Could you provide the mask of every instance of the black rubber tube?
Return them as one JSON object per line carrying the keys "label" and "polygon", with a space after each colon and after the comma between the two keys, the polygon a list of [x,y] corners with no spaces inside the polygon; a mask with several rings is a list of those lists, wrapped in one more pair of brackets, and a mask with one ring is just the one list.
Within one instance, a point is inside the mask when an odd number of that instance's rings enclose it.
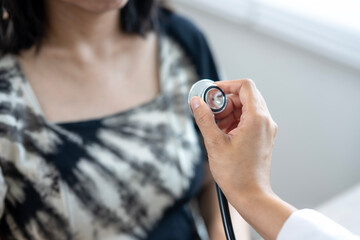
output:
{"label": "black rubber tube", "polygon": [[222,191],[216,183],[216,187],[218,198],[221,214],[225,233],[227,240],[236,240],[234,232],[232,223],[229,209],[228,202],[225,196]]}

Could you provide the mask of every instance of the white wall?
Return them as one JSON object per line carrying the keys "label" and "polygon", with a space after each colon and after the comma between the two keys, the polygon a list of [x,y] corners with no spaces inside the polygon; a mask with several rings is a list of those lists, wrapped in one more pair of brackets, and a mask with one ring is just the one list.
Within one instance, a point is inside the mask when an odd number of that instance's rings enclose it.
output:
{"label": "white wall", "polygon": [[190,18],[205,32],[212,47],[218,63],[226,73],[229,79],[242,78],[250,78],[254,80],[267,101],[270,110],[279,127],[279,131],[273,156],[272,173],[272,181],[274,189],[281,197],[298,207],[314,207],[333,196],[360,181],[360,72],[303,50],[291,45],[215,16],[177,3],[173,5],[177,11]]}

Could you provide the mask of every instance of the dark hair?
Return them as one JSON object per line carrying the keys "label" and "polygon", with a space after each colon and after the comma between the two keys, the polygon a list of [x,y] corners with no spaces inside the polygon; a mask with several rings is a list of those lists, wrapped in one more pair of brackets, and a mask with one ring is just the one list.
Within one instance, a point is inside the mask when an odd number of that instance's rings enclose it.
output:
{"label": "dark hair", "polygon": [[[45,0],[0,0],[1,13],[0,20],[0,54],[2,55],[7,53],[18,54],[21,50],[30,48],[35,45],[39,50],[42,40],[45,35],[45,30],[47,22],[45,7]],[[130,0],[121,10],[121,30],[130,34],[138,34],[143,36],[150,30],[155,29],[155,17],[156,8],[152,5],[154,5],[155,0]]]}

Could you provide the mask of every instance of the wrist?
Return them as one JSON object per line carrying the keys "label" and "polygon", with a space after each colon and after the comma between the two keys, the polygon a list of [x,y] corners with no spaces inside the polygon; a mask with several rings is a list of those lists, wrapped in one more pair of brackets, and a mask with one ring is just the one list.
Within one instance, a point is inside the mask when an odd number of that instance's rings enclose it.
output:
{"label": "wrist", "polygon": [[268,184],[263,184],[261,185],[252,183],[252,184],[247,183],[247,184],[243,183],[242,186],[233,186],[229,188],[225,194],[226,195],[229,202],[239,211],[237,208],[241,208],[245,206],[253,201],[257,199],[266,199],[271,198],[276,196],[274,192],[272,190],[270,185]]}
{"label": "wrist", "polygon": [[296,209],[292,206],[281,199],[270,189],[269,190],[259,189],[253,189],[253,191],[242,192],[242,195],[238,194],[237,199],[231,199],[235,202],[233,205],[239,213],[261,236],[266,239],[276,239],[279,232],[285,222],[288,218]]}
{"label": "wrist", "polygon": [[238,192],[234,201],[234,205],[233,205],[240,214],[244,208],[248,208],[265,201],[274,201],[275,199],[279,199],[275,193],[273,192],[271,188],[263,189],[265,188],[257,187],[252,187],[248,189],[243,191]]}

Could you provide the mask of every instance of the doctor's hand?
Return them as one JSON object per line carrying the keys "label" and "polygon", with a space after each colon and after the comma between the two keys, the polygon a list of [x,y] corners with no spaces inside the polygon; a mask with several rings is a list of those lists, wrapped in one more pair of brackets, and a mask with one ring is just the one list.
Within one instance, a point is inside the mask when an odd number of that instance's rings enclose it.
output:
{"label": "doctor's hand", "polygon": [[228,104],[224,111],[214,116],[207,104],[198,97],[191,98],[191,107],[197,124],[203,136],[207,151],[211,171],[215,180],[226,196],[229,201],[249,224],[253,226],[265,239],[275,239],[285,221],[295,209],[277,197],[272,191],[270,183],[270,166],[273,147],[277,130],[277,126],[270,114],[264,99],[252,81],[246,79],[239,80],[216,82],[217,86],[223,89],[228,96]]}
{"label": "doctor's hand", "polygon": [[275,138],[277,131],[277,126],[270,114],[262,96],[252,81],[247,79],[243,80],[238,80],[217,82],[216,85],[224,90],[228,97],[228,101],[226,109],[222,112],[215,115],[216,121],[210,108],[199,97],[194,97],[191,101],[191,105],[195,119],[203,136],[207,151],[211,170],[215,180],[230,201],[238,195],[241,195],[256,191],[271,191],[269,180],[271,156]]}

